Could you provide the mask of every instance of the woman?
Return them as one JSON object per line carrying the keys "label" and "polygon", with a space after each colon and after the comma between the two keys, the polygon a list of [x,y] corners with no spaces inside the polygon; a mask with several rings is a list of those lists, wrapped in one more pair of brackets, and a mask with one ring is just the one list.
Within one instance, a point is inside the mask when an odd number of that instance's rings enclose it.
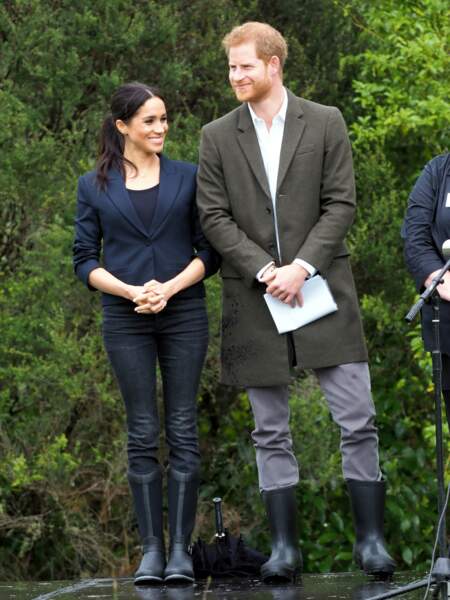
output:
{"label": "woman", "polygon": [[[442,254],[442,243],[450,238],[450,152],[433,158],[424,168],[411,193],[402,232],[405,242],[405,257],[407,266],[413,277],[418,291],[423,291],[432,281],[446,261]],[[441,299],[440,308],[440,341],[442,356],[442,387],[446,406],[447,418],[450,428],[450,272],[444,275],[444,282],[437,287]],[[422,310],[422,333],[426,350],[431,351],[433,346],[432,317],[432,305],[426,304]]]}
{"label": "woman", "polygon": [[[110,114],[103,124],[97,169],[79,178],[74,259],[75,274],[91,289],[102,291],[104,342],[109,359],[117,377],[126,408],[128,431],[128,477],[143,546],[143,557],[135,578],[135,583],[181,580],[193,581],[192,560],[188,550],[195,519],[199,473],[199,455],[196,420],[196,395],[207,346],[208,330],[203,280],[218,269],[218,258],[201,231],[195,205],[196,167],[188,163],[170,160],[161,154],[168,129],[165,101],[157,90],[140,83],[122,85],[112,97]],[[166,566],[163,534],[162,497],[162,470],[158,461],[159,424],[156,395],[156,360],[161,370],[165,411],[165,434],[169,452],[168,484],[169,558]],[[103,267],[99,261],[102,245]]]}

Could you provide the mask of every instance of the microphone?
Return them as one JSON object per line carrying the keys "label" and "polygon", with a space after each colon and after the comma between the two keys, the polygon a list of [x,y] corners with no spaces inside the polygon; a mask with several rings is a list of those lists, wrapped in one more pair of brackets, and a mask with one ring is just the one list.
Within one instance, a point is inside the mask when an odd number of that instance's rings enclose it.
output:
{"label": "microphone", "polygon": [[446,261],[450,259],[450,239],[448,239],[444,241],[442,245],[442,252],[443,256]]}

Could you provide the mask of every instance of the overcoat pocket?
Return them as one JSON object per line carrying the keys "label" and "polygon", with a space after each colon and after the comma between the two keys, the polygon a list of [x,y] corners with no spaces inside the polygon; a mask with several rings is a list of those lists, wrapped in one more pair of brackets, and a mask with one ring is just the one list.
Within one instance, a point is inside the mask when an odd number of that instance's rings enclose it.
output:
{"label": "overcoat pocket", "polygon": [[296,154],[297,156],[309,153],[314,152],[316,148],[315,144],[304,144],[306,145],[301,145],[297,150]]}

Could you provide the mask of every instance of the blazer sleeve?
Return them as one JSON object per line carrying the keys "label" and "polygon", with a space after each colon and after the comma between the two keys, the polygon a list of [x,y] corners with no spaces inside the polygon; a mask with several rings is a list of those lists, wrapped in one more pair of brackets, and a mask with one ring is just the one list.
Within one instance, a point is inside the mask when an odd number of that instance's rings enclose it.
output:
{"label": "blazer sleeve", "polygon": [[426,279],[433,272],[443,267],[444,263],[433,241],[432,234],[432,225],[434,217],[436,202],[437,187],[433,173],[432,165],[428,163],[418,179],[410,195],[402,232],[405,239],[404,254],[407,267],[414,279],[417,290],[422,288]]}
{"label": "blazer sleeve", "polygon": [[202,130],[200,146],[200,157],[198,174],[197,203],[199,211],[201,225],[206,236],[220,254],[224,260],[228,261],[243,278],[243,280],[250,288],[256,280],[256,275],[263,266],[271,262],[273,258],[248,237],[235,221],[232,214],[222,170],[222,161],[218,149],[208,128]]}
{"label": "blazer sleeve", "polygon": [[306,261],[320,271],[325,271],[342,246],[346,235],[353,221],[356,207],[356,198],[351,147],[344,119],[339,109],[332,107],[329,112],[326,127],[324,157],[322,172],[320,203],[320,217],[297,252],[296,258]]}
{"label": "blazer sleeve", "polygon": [[194,200],[192,208],[192,231],[193,245],[196,251],[195,256],[196,258],[200,258],[204,264],[205,270],[204,280],[217,272],[220,266],[220,256],[214,249],[208,241],[202,230],[199,218],[196,202]]}
{"label": "blazer sleeve", "polygon": [[97,290],[88,283],[88,278],[91,271],[101,266],[99,261],[101,249],[102,232],[98,214],[90,201],[89,194],[84,177],[80,177],[78,182],[77,205],[77,211],[75,223],[75,237],[73,245],[73,262],[75,273],[84,284],[92,291]]}

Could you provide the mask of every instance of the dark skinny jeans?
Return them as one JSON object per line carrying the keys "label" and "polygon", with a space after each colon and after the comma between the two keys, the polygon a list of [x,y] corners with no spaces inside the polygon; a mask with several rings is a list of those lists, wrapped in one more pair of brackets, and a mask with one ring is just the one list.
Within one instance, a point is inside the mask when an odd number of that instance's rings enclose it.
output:
{"label": "dark skinny jeans", "polygon": [[204,299],[179,299],[173,298],[164,310],[154,315],[139,315],[133,311],[133,305],[127,306],[121,305],[104,307],[103,333],[104,343],[112,366],[118,380],[126,410],[128,430],[128,452],[129,470],[135,473],[149,473],[158,466],[158,448],[160,428],[156,394],[156,363],[159,362],[162,379],[163,389],[166,443],[169,449],[169,465],[178,471],[190,473],[198,470],[200,459],[198,443],[196,397],[208,342],[208,322]]}

